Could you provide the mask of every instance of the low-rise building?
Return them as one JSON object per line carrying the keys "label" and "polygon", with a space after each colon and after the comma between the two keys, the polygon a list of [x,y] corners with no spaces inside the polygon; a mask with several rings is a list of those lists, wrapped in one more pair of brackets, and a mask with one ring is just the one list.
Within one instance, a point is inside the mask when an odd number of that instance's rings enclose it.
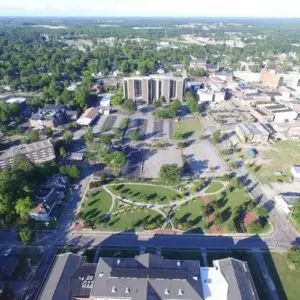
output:
{"label": "low-rise building", "polygon": [[70,183],[69,179],[65,176],[58,174],[49,178],[46,183],[42,184],[37,194],[37,199],[36,204],[31,210],[29,214],[31,218],[37,221],[49,222],[53,212],[56,206],[62,203],[63,199],[64,199],[66,190]]}
{"label": "low-rise building", "polygon": [[12,147],[6,150],[0,152],[0,168],[2,169],[13,165],[14,161],[16,157],[24,155],[32,162],[36,164],[39,164],[55,160],[56,157],[53,145],[50,138],[46,140],[40,141],[29,144],[23,144]]}
{"label": "low-rise building", "polygon": [[277,195],[274,197],[275,203],[276,206],[283,212],[287,215],[290,215],[292,212],[294,203],[300,199],[300,194],[294,193],[288,193],[290,194],[284,193],[286,194],[281,194]]}
{"label": "low-rise building", "polygon": [[106,94],[102,95],[99,105],[101,107],[110,107],[111,105],[111,101],[113,94]]}
{"label": "low-rise building", "polygon": [[44,127],[54,128],[65,123],[69,121],[76,120],[77,118],[77,112],[75,111],[68,110],[66,106],[60,104],[56,105],[52,104],[48,104],[44,108],[40,108],[37,113],[33,114],[29,120],[30,127],[36,128],[39,129],[46,128]]}
{"label": "low-rise building", "polygon": [[208,300],[245,300],[260,300],[254,284],[247,262],[246,262],[231,258],[225,258],[227,259],[215,260],[213,262],[213,267],[201,267],[201,280],[203,292],[203,299]]}
{"label": "low-rise building", "polygon": [[256,108],[251,111],[252,116],[256,119],[261,122],[273,122],[278,123],[291,122],[295,121],[298,117],[298,113],[290,107],[283,104],[274,103],[270,104],[261,104],[256,106]]}
{"label": "low-rise building", "polygon": [[246,143],[250,142],[251,143],[262,143],[267,142],[270,136],[270,132],[269,131],[265,125],[260,123],[241,123],[236,125],[236,133],[239,138],[242,142]]}
{"label": "low-rise building", "polygon": [[277,88],[279,85],[280,80],[281,76],[274,71],[276,70],[269,70],[265,68],[262,68],[261,70],[260,77],[260,81],[262,85],[262,86],[267,87],[273,88]]}
{"label": "low-rise building", "polygon": [[234,71],[233,74],[234,77],[246,83],[258,83],[260,78],[260,73],[256,73],[248,71]]}
{"label": "low-rise building", "polygon": [[300,165],[295,165],[291,167],[291,171],[293,178],[294,181],[300,182]]}
{"label": "low-rise building", "polygon": [[210,268],[200,266],[199,260],[168,260],[153,254],[144,254],[131,258],[100,258],[98,263],[87,263],[84,257],[71,253],[57,255],[37,299],[45,300],[98,299],[121,299],[144,300],[148,299],[215,300],[232,300],[259,300],[247,263],[231,258],[212,262],[214,266]]}
{"label": "low-rise building", "polygon": [[98,109],[94,107],[89,107],[91,108],[86,109],[82,115],[79,118],[76,123],[81,126],[88,126],[97,118],[98,114]]}

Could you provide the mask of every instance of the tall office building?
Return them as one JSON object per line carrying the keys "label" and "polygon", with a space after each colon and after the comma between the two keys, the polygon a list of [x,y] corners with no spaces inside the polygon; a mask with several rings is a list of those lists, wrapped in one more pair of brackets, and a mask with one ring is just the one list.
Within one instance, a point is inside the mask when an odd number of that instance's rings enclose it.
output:
{"label": "tall office building", "polygon": [[184,92],[185,78],[174,77],[158,76],[149,76],[147,77],[132,77],[124,78],[123,83],[124,96],[126,99],[141,100],[147,103],[151,103],[161,97],[167,102],[174,100],[178,100],[182,101],[184,96]]}

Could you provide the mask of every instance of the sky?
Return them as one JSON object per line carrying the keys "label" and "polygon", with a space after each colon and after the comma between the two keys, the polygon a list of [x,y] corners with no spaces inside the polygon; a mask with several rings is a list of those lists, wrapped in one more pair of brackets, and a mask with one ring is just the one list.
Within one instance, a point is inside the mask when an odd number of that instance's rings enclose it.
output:
{"label": "sky", "polygon": [[249,0],[190,0],[186,1],[182,0],[7,0],[0,0],[0,15],[5,16],[164,16],[183,17],[187,16],[194,17],[213,17],[217,16],[230,17],[300,17],[300,0]]}

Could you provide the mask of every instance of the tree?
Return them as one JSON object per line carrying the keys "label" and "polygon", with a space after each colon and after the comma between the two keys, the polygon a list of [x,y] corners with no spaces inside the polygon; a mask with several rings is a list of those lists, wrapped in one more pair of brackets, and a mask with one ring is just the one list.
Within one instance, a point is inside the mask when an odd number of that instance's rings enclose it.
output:
{"label": "tree", "polygon": [[180,181],[181,175],[181,169],[175,164],[165,164],[161,167],[160,172],[160,179],[163,181],[170,183],[175,183]]}
{"label": "tree", "polygon": [[134,113],[137,109],[136,104],[132,99],[128,99],[124,101],[123,107],[130,113]]}
{"label": "tree", "polygon": [[80,172],[79,168],[75,165],[67,165],[65,166],[61,166],[59,169],[60,173],[64,175],[69,177],[72,181],[75,181],[79,179],[80,177]]}
{"label": "tree", "polygon": [[73,138],[73,134],[70,130],[66,130],[63,135],[63,138],[66,144],[70,144],[72,142]]}
{"label": "tree", "polygon": [[53,132],[52,128],[48,127],[45,128],[45,133],[48,138],[51,138],[53,136]]}
{"label": "tree", "polygon": [[23,245],[25,245],[32,241],[33,239],[33,235],[32,230],[28,227],[23,227],[25,228],[21,228],[19,232],[19,237]]}
{"label": "tree", "polygon": [[128,135],[131,141],[136,141],[140,139],[140,134],[138,129],[136,130],[134,130],[130,131]]}
{"label": "tree", "polygon": [[92,143],[94,140],[94,135],[92,131],[92,127],[88,127],[87,131],[84,135],[84,139],[86,143]]}
{"label": "tree", "polygon": [[187,92],[185,98],[186,101],[188,106],[189,110],[194,113],[199,112],[199,105],[197,100],[191,92]]}
{"label": "tree", "polygon": [[59,148],[59,154],[60,158],[64,159],[66,155],[66,151],[65,146],[64,148],[63,146]]}
{"label": "tree", "polygon": [[215,145],[216,144],[220,142],[221,134],[221,130],[217,130],[213,133],[212,137],[212,141]]}
{"label": "tree", "polygon": [[156,109],[157,108],[158,108],[162,106],[163,102],[161,96],[159,99],[153,102],[153,103]]}
{"label": "tree", "polygon": [[40,139],[38,132],[35,130],[30,130],[27,135],[26,140],[27,143],[31,143],[39,141]]}
{"label": "tree", "polygon": [[114,106],[118,106],[123,104],[124,103],[123,94],[122,90],[119,89],[112,97],[111,101],[111,105]]}
{"label": "tree", "polygon": [[177,130],[174,134],[174,138],[177,140],[180,140],[182,137],[182,133],[178,131]]}
{"label": "tree", "polygon": [[28,218],[31,208],[32,210],[33,205],[32,200],[27,196],[28,197],[21,199],[23,198],[19,199],[18,200],[15,207],[16,213],[20,216],[22,220],[26,220]]}
{"label": "tree", "polygon": [[108,146],[112,144],[112,137],[110,135],[104,134],[100,136],[100,141],[106,146]]}

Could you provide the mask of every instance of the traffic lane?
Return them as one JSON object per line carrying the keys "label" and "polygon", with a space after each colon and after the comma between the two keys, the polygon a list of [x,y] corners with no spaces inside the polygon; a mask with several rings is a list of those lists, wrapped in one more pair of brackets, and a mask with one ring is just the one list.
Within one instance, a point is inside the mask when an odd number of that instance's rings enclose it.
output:
{"label": "traffic lane", "polygon": [[155,235],[152,237],[145,237],[134,234],[124,233],[113,234],[108,236],[99,236],[91,234],[93,241],[91,246],[114,247],[118,248],[123,247],[145,247],[169,248],[180,249],[202,248],[211,249],[248,249],[252,248],[259,249],[265,249],[269,248],[268,243],[272,249],[273,245],[272,242],[267,239],[262,239],[258,236],[242,237],[218,236],[204,236],[186,235],[182,234],[178,235]]}

